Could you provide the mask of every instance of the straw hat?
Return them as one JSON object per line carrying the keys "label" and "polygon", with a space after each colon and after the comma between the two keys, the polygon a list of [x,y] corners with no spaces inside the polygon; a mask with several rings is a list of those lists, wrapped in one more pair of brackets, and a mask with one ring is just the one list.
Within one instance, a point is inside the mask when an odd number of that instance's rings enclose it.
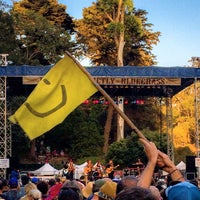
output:
{"label": "straw hat", "polygon": [[87,198],[93,193],[92,190],[94,182],[88,182],[88,184],[82,189],[82,193],[85,198]]}
{"label": "straw hat", "polygon": [[109,181],[106,181],[100,189],[98,193],[97,191],[95,194],[100,197],[106,200],[114,200],[114,199],[116,195],[116,193],[117,183]]}

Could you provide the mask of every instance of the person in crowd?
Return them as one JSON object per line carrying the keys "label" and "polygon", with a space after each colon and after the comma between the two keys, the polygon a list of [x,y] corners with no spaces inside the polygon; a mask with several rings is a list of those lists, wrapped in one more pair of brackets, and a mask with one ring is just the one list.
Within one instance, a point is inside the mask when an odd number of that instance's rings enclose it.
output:
{"label": "person in crowd", "polygon": [[31,182],[37,185],[39,183],[40,179],[37,177],[33,177],[32,179],[31,177]]}
{"label": "person in crowd", "polygon": [[163,200],[163,199],[159,190],[156,186],[152,185],[149,187],[149,188],[151,192],[156,199],[157,200]]}
{"label": "person in crowd", "polygon": [[153,175],[154,174],[154,170],[157,163],[158,155],[158,150],[156,146],[153,142],[150,142],[142,138],[141,137],[140,141],[143,145],[144,146],[144,150],[146,154],[148,161],[148,162],[145,168],[141,174],[138,181],[137,186],[139,186],[145,188],[149,188],[151,184]]}
{"label": "person in crowd", "polygon": [[50,178],[48,182],[49,188],[50,188],[56,184],[56,182],[55,178],[51,178],[51,180]]}
{"label": "person in crowd", "polygon": [[18,169],[15,168],[11,171],[10,178],[15,178],[19,179],[20,178],[20,174]]}
{"label": "person in crowd", "polygon": [[18,182],[18,179],[16,177],[12,177],[11,179],[10,177],[9,184],[9,189],[8,191],[3,193],[1,196],[3,199],[8,200],[19,200],[23,195],[20,190]]}
{"label": "person in crowd", "polygon": [[117,183],[116,183],[112,181],[106,181],[100,188],[98,192],[95,192],[93,197],[92,200],[114,200],[116,196],[116,193]]}
{"label": "person in crowd", "polygon": [[42,200],[45,200],[46,199],[48,195],[47,194],[49,187],[48,188],[48,183],[45,181],[39,181],[36,186],[37,186],[37,189],[41,192],[42,196]]}
{"label": "person in crowd", "polygon": [[59,193],[58,198],[58,200],[83,200],[83,196],[81,190],[81,188],[79,186],[77,181],[75,180],[69,181],[71,180],[67,180],[62,186]]}
{"label": "person in crowd", "polygon": [[70,188],[62,190],[61,190],[58,197],[58,200],[80,200],[79,195],[77,192]]}
{"label": "person in crowd", "polygon": [[137,186],[138,178],[136,176],[132,175],[130,176],[126,176],[122,177],[122,178],[117,184],[116,194],[117,194],[122,191],[122,190],[126,188],[131,187]]}
{"label": "person in crowd", "polygon": [[1,196],[3,194],[3,190],[4,184],[2,179],[0,179],[0,196],[0,200],[4,200],[3,199]]}
{"label": "person in crowd", "polygon": [[22,195],[25,195],[26,193],[25,189],[25,185],[29,183],[30,181],[30,177],[26,176],[28,175],[25,175],[21,176],[21,183],[20,188]]}
{"label": "person in crowd", "polygon": [[36,185],[34,183],[30,182],[28,183],[24,186],[25,194],[24,196],[19,199],[21,200],[29,200],[29,194],[30,190],[37,189]]}
{"label": "person in crowd", "polygon": [[29,200],[42,200],[42,193],[37,189],[32,189],[31,191],[30,189],[28,196],[29,196]]}
{"label": "person in crowd", "polygon": [[141,138],[139,139],[144,146],[144,149],[148,159],[148,161],[147,165],[142,173],[140,177],[137,185],[146,189],[150,187],[153,174],[155,166],[157,166],[167,172],[171,179],[171,181],[166,189],[163,194],[164,194],[163,197],[165,200],[166,196],[168,200],[195,200],[200,199],[200,192],[198,187],[188,181],[186,181],[181,172],[177,169],[175,165],[171,160],[168,155],[158,150],[154,143]]}
{"label": "person in crowd", "polygon": [[99,192],[100,188],[107,182],[105,181],[112,181],[111,179],[107,178],[103,178],[101,179],[96,179],[98,180],[88,182],[88,184],[82,189],[82,193],[85,199],[86,198],[87,200],[91,200],[95,198],[99,198],[98,197],[96,194],[94,198],[94,195],[95,193]]}
{"label": "person in crowd", "polygon": [[57,198],[61,188],[62,188],[62,184],[63,185],[60,179],[61,178],[55,178],[55,184],[53,185],[49,188],[47,198],[44,200],[55,200],[53,199]]}
{"label": "person in crowd", "polygon": [[156,198],[152,193],[150,189],[145,188],[138,186],[133,186],[135,187],[130,187],[126,188],[117,194],[116,198],[114,199],[117,200],[156,200]]}

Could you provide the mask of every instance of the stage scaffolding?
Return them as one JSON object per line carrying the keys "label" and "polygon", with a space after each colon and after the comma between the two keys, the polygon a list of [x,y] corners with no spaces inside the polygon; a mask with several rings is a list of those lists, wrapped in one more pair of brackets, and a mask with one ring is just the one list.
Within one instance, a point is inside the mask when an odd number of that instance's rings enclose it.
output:
{"label": "stage scaffolding", "polygon": [[[5,76],[1,77],[0,78],[0,158],[2,162],[10,157],[11,157],[12,148],[11,141],[11,126],[9,121],[8,120],[9,113],[8,111],[7,96],[7,77]],[[0,54],[0,55],[2,66],[3,67],[7,66],[7,58],[8,54]],[[0,177],[6,178],[6,168],[2,168],[4,167],[0,168]]]}
{"label": "stage scaffolding", "polygon": [[[99,66],[95,67],[91,67],[87,69],[90,74],[98,80],[99,76],[104,81],[108,78],[115,79],[119,82],[120,78],[127,78],[127,80],[137,79],[141,78],[146,80],[150,79],[154,81],[157,81],[165,79],[181,79],[181,85],[159,85],[157,84],[151,87],[147,85],[143,87],[139,87],[134,85],[128,85],[126,82],[126,87],[120,87],[123,85],[119,85],[113,90],[118,92],[115,96],[125,96],[124,93],[131,95],[142,96],[142,94],[152,96],[154,95],[160,97],[164,100],[166,100],[166,115],[168,139],[167,142],[167,152],[170,158],[174,160],[173,130],[173,122],[172,101],[172,97],[179,92],[193,83],[195,87],[195,109],[196,131],[196,137],[197,157],[200,158],[200,137],[199,133],[200,129],[200,83],[199,84],[200,76],[200,68],[196,67],[153,67],[132,67],[134,66],[129,67],[127,66],[119,68],[120,67],[104,67]],[[12,141],[11,126],[8,119],[11,113],[9,113],[9,106],[7,100],[7,83],[8,77],[40,76],[40,77],[46,74],[52,66],[41,66],[43,67],[35,66],[6,66],[7,60],[4,55],[1,62],[1,63],[5,64],[0,66],[0,159],[6,159],[12,157]],[[111,85],[110,89],[104,85],[104,88],[108,94],[111,93],[116,85]],[[6,168],[0,168],[0,177],[6,177]],[[99,83],[102,87],[104,82],[100,83]]]}

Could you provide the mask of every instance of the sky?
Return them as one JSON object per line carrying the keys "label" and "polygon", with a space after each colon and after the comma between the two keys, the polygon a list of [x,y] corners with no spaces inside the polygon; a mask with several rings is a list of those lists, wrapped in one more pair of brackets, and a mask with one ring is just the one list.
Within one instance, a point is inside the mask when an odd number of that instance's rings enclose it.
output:
{"label": "sky", "polygon": [[[200,57],[200,0],[134,0],[134,4],[137,9],[143,9],[148,12],[147,16],[148,22],[153,24],[153,31],[157,31],[161,32],[161,36],[159,38],[160,42],[155,46],[153,46],[153,52],[157,58],[157,66],[169,67],[174,66],[191,66],[191,62],[187,62],[193,57]],[[68,14],[77,19],[82,17],[82,9],[90,6],[97,0],[58,0],[58,2],[66,5]],[[83,65],[89,65],[86,59],[85,63],[83,60]],[[12,0],[7,0],[8,3]]]}

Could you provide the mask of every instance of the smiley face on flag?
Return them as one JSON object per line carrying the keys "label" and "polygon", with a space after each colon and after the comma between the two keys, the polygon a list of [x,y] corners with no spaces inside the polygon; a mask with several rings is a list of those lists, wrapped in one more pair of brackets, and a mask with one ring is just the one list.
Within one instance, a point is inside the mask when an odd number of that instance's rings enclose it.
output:
{"label": "smiley face on flag", "polygon": [[62,59],[54,66],[50,70],[37,85],[27,99],[9,119],[12,122],[19,125],[24,131],[31,140],[41,135],[50,130],[57,125],[63,122],[64,119],[78,106],[98,90],[94,84],[83,71],[82,66],[78,66],[76,62],[68,55]]}
{"label": "smiley face on flag", "polygon": [[[67,102],[67,93],[65,85],[62,85],[60,86],[61,90],[61,102],[57,105],[49,110],[45,111],[46,112],[41,112],[36,110],[27,102],[24,103],[24,104],[30,112],[34,115],[38,117],[45,117],[55,112],[64,106],[65,106],[65,105]],[[50,85],[51,84],[50,81],[46,80],[48,79],[43,79],[43,81],[46,85]]]}

